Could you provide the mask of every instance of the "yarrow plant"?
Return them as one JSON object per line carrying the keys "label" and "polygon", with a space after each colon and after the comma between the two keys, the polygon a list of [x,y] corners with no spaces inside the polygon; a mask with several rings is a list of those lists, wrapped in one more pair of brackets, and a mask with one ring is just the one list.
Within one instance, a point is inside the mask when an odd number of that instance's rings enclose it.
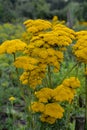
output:
{"label": "yarrow plant", "polygon": [[61,107],[60,102],[67,101],[68,101],[70,104],[73,99],[76,91],[74,90],[80,86],[80,83],[78,79],[74,77],[70,77],[72,78],[66,79],[64,80],[62,84],[53,89],[49,88],[43,88],[37,92],[35,92],[35,96],[37,97],[38,101],[34,102],[31,107],[34,113],[35,112],[40,112],[41,114],[40,118],[42,122],[46,122],[51,124],[55,123],[55,122],[57,119],[61,119],[63,116],[64,110],[65,109]]}
{"label": "yarrow plant", "polygon": [[[57,86],[54,86],[53,82],[52,75],[59,72],[61,68],[61,63],[63,62],[64,56],[64,51],[66,51],[68,46],[71,45],[73,40],[75,40],[75,36],[77,35],[78,37],[78,32],[77,34],[71,29],[66,26],[62,23],[54,19],[52,22],[45,20],[39,19],[35,19],[37,20],[28,20],[24,22],[25,28],[26,26],[26,31],[23,35],[23,41],[22,41],[18,39],[6,41],[1,44],[0,49],[0,54],[6,53],[15,55],[14,56],[14,65],[16,68],[16,70],[20,68],[24,69],[22,74],[21,74],[19,78],[22,84],[27,86],[27,91],[29,92],[27,96],[29,99],[27,106],[29,113],[28,113],[30,118],[28,127],[31,129],[36,130],[34,122],[35,122],[39,119],[42,123],[51,124],[55,124],[55,122],[59,119],[63,118],[64,112],[65,111],[63,105],[62,107],[62,102],[67,102],[71,104],[73,100],[76,93],[76,89],[80,86],[80,82],[78,78],[73,76],[74,77],[68,77],[62,81],[62,83]],[[78,40],[76,45],[74,45],[74,52],[77,57],[81,59],[81,61],[85,61],[86,57],[84,58],[85,52],[84,55],[81,51],[81,57],[79,56],[78,49],[81,50],[78,46],[81,42],[86,41],[85,35],[83,41],[82,39]],[[16,57],[16,53],[18,52],[21,51],[22,55],[18,57]],[[26,101],[26,95],[23,95],[23,96]],[[38,116],[34,117],[34,115],[35,114]],[[84,42],[84,47],[85,45],[86,47],[85,42]],[[30,37],[27,36],[30,34]]]}

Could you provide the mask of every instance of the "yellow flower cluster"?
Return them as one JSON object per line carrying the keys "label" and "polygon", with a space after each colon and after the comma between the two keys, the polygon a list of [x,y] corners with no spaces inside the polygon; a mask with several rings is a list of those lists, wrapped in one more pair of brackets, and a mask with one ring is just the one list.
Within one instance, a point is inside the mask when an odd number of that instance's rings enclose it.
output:
{"label": "yellow flower cluster", "polygon": [[[71,39],[75,39],[75,34],[74,30],[73,30],[62,24],[55,24],[57,25],[53,26],[53,31],[56,31],[57,32],[59,36],[63,35],[69,37]],[[60,32],[61,32],[62,33],[60,33]],[[59,33],[58,33],[58,32],[59,32]]]}
{"label": "yellow flower cluster", "polygon": [[55,47],[67,46],[72,43],[72,41],[70,37],[66,35],[70,35],[68,34],[62,30],[63,31],[59,30],[58,31],[58,32],[53,30],[53,31],[48,32],[41,34],[37,35],[39,36],[34,36],[32,40],[30,41],[33,42],[33,41],[38,43],[36,44],[39,46],[45,45],[42,47],[49,48],[50,46],[54,47],[57,46]]}
{"label": "yellow flower cluster", "polygon": [[10,101],[12,102],[16,100],[16,98],[12,96],[9,98],[9,102]]}
{"label": "yellow flower cluster", "polygon": [[64,24],[65,24],[65,23],[64,19],[63,21],[61,21],[57,18],[59,17],[55,15],[54,17],[53,15],[52,22],[53,27],[54,25],[59,23]]}
{"label": "yellow flower cluster", "polygon": [[[16,67],[17,68],[23,68],[24,70],[23,74],[20,76],[20,82],[21,80],[22,84],[26,84],[33,88],[33,90],[36,86],[41,84],[42,82],[42,78],[44,78],[44,73],[43,73],[45,70],[44,66],[43,66],[39,68],[38,60],[32,57],[26,56],[22,56],[17,58],[16,59],[14,63],[14,64]],[[38,63],[38,67],[37,65]]]}
{"label": "yellow flower cluster", "polygon": [[31,107],[31,108],[33,111],[34,112],[41,112],[42,113],[40,117],[40,119],[42,122],[46,122],[51,124],[55,123],[56,119],[61,119],[63,116],[64,109],[58,104],[56,103],[52,103],[44,104],[40,102],[34,102]]}
{"label": "yellow flower cluster", "polygon": [[[74,31],[73,31],[70,29],[69,29],[63,25],[63,27],[61,24],[57,24],[60,26],[57,26],[57,25],[52,28],[51,29],[51,30],[42,33],[37,35],[38,36],[33,36],[32,39],[31,39],[27,49],[26,48],[25,53],[33,57],[38,58],[40,64],[42,64],[46,67],[48,65],[54,66],[54,71],[58,71],[60,67],[60,62],[64,61],[63,60],[63,54],[62,49],[72,43],[72,38],[74,38]],[[28,28],[30,27],[29,25]]]}
{"label": "yellow flower cluster", "polygon": [[58,16],[54,15],[56,16],[53,16],[52,21],[55,21],[53,22],[58,21]]}
{"label": "yellow flower cluster", "polygon": [[73,77],[69,78],[68,78],[63,81],[63,85],[72,89],[78,88],[80,85],[80,81],[77,79],[79,78]]}
{"label": "yellow flower cluster", "polygon": [[71,90],[70,88],[65,86],[63,84],[59,86],[57,86],[54,90],[54,100],[59,102],[64,101],[66,101],[71,102],[74,97],[75,91],[74,89]]}
{"label": "yellow flower cluster", "polygon": [[87,31],[85,29],[84,31],[80,31],[76,32],[76,39],[78,40],[84,36],[87,36]]}
{"label": "yellow flower cluster", "polygon": [[35,19],[37,20],[28,20],[24,22],[24,24],[26,27],[28,32],[33,33],[31,34],[36,35],[41,32],[46,30],[50,29],[52,25],[51,24],[49,21],[40,19]]}
{"label": "yellow flower cluster", "polygon": [[0,45],[0,54],[7,53],[12,54],[18,51],[23,51],[25,49],[26,45],[27,44],[18,39],[14,39],[16,40],[8,40],[4,42]]}
{"label": "yellow flower cluster", "polygon": [[[31,37],[28,43],[28,41],[27,42],[28,44],[24,52],[28,57],[30,57],[34,58],[38,60],[37,66],[36,68],[36,64],[32,64],[32,65],[28,63],[30,62],[27,57],[25,63],[22,63],[22,59],[23,60],[22,58],[20,63],[20,58],[17,59],[15,63],[16,67],[23,67],[24,71],[25,70],[23,74],[21,75],[20,79],[24,85],[25,84],[30,83],[30,87],[31,85],[34,89],[36,84],[36,86],[40,84],[41,84],[43,79],[45,76],[46,75],[48,66],[52,66],[53,67],[52,71],[57,72],[58,72],[60,68],[60,64],[63,60],[63,49],[65,49],[65,47],[72,43],[72,39],[74,38],[74,31],[70,29],[64,25],[58,23],[53,25],[53,23],[49,22],[50,21],[39,19],[35,19],[37,20],[28,20],[24,22],[25,27],[26,25],[27,32],[25,33],[31,33],[32,36]],[[28,40],[28,36],[27,39]]]}
{"label": "yellow flower cluster", "polygon": [[17,58],[16,59],[14,63],[14,65],[18,68],[23,68],[25,70],[30,71],[34,70],[37,66],[34,66],[38,63],[37,59],[27,56],[21,56]]}
{"label": "yellow flower cluster", "polygon": [[[28,50],[26,50],[26,53],[29,55],[38,59],[39,63],[38,65],[39,67],[40,68],[45,70],[48,64],[49,65],[54,66],[54,68],[58,71],[60,67],[60,62],[62,62],[63,58],[63,53],[61,51],[53,49],[52,47],[47,48],[43,47],[39,47],[37,46],[41,46],[37,44],[40,44],[38,43],[39,41],[37,43],[36,39],[34,43],[34,41],[31,41],[33,42],[28,45]],[[45,46],[44,44],[43,46]],[[43,43],[40,43],[41,44]]]}
{"label": "yellow flower cluster", "polygon": [[45,73],[41,72],[42,71],[37,68],[34,69],[30,71],[24,71],[22,75],[20,77],[20,82],[21,80],[22,84],[26,84],[33,88],[34,89],[35,89],[37,85],[41,85],[42,83],[42,79],[44,78],[44,74]]}
{"label": "yellow flower cluster", "polygon": [[78,61],[83,62],[87,64],[87,31],[80,31],[76,33],[77,38],[76,36],[77,40],[76,44],[73,46],[73,50],[74,54],[76,57]]}
{"label": "yellow flower cluster", "polygon": [[65,100],[71,102],[74,97],[75,93],[75,89],[79,87],[80,87],[80,80],[79,82],[78,78],[74,77],[70,77],[70,78],[65,79],[62,84],[62,85],[59,86],[54,89],[54,96],[55,94],[54,99],[57,101],[64,101]]}
{"label": "yellow flower cluster", "polygon": [[40,90],[36,92],[35,93],[36,98],[37,96],[38,101],[33,103],[31,106],[32,111],[35,112],[39,112],[41,113],[41,117],[40,118],[42,122],[47,122],[51,124],[55,123],[56,120],[62,118],[63,116],[64,109],[58,104],[59,102],[68,101],[69,103],[73,100],[75,93],[75,89],[79,87],[80,87],[80,83],[78,79],[75,77],[71,77],[69,78],[64,80],[62,84],[53,89],[49,88],[43,88]]}

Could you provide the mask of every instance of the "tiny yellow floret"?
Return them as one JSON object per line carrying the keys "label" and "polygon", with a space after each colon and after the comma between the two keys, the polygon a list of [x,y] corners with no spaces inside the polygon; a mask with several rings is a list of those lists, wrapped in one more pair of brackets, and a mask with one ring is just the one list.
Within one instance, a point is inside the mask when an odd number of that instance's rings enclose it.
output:
{"label": "tiny yellow floret", "polygon": [[12,96],[9,98],[9,101],[13,101],[17,99],[16,98]]}

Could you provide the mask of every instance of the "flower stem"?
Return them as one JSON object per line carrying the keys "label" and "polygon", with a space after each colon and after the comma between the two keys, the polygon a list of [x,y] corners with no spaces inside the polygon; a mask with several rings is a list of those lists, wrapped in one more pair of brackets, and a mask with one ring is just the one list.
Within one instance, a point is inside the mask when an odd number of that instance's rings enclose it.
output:
{"label": "flower stem", "polygon": [[64,76],[63,78],[59,83],[60,85],[63,81],[72,71],[78,64],[78,62],[68,71],[67,72]]}
{"label": "flower stem", "polygon": [[67,113],[66,126],[66,130],[70,129],[69,128],[70,119],[71,107],[72,104],[69,104],[67,108]]}
{"label": "flower stem", "polygon": [[[85,75],[85,126],[87,130],[87,75]],[[86,64],[85,66],[85,71],[86,69]]]}
{"label": "flower stem", "polygon": [[50,65],[48,65],[48,77],[49,83],[49,87],[52,88],[52,83],[51,70]]}
{"label": "flower stem", "polygon": [[[18,69],[15,67],[18,78],[19,78],[19,76]],[[15,63],[16,57],[15,52],[14,54],[13,52],[14,61]]]}
{"label": "flower stem", "polygon": [[15,119],[13,111],[13,106],[14,108],[13,103],[13,101],[11,101],[12,109],[12,116],[13,126],[13,130],[15,130],[14,124],[15,120]]}

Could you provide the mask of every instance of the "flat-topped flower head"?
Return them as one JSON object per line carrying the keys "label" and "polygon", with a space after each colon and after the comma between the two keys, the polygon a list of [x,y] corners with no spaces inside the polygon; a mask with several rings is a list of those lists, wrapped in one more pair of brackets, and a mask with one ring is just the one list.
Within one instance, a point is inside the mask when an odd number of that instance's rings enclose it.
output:
{"label": "flat-topped flower head", "polygon": [[87,31],[80,31],[76,33],[76,36],[77,40],[74,46],[73,47],[73,52],[79,62],[83,62],[87,64]]}
{"label": "flat-topped flower head", "polygon": [[30,70],[30,71],[36,68],[36,66],[35,66],[38,62],[38,60],[34,58],[27,56],[23,56],[16,58],[16,59],[14,63],[14,65],[18,68],[23,68],[25,70]]}
{"label": "flat-topped flower head", "polygon": [[52,23],[46,20],[38,19],[35,20],[26,20],[24,23],[24,24],[26,27],[28,32],[32,33],[33,35],[37,35],[39,33],[43,31],[45,31],[52,28],[51,27],[52,25],[50,24]]}
{"label": "flat-topped flower head", "polygon": [[12,102],[16,100],[16,98],[12,96],[9,98],[9,102],[10,101]]}
{"label": "flat-topped flower head", "polygon": [[53,117],[57,119],[61,119],[63,116],[64,109],[57,103],[50,103],[45,105],[45,109],[43,113],[46,115],[51,116],[49,117]]}
{"label": "flat-topped flower head", "polygon": [[78,78],[74,77],[70,77],[70,78],[65,79],[62,84],[67,87],[72,88],[70,89],[75,89],[79,87],[80,87],[80,80],[79,82]]}
{"label": "flat-topped flower head", "polygon": [[35,91],[35,96],[38,98],[39,102],[46,103],[52,102],[52,96],[53,90],[50,88],[42,88],[40,91],[36,92]]}
{"label": "flat-topped flower head", "polygon": [[53,26],[53,31],[56,31],[59,35],[58,31],[59,33],[61,30],[60,36],[61,34],[61,33],[65,33],[65,36],[66,34],[69,38],[74,39],[75,39],[75,31],[62,24],[55,24],[57,25]]}
{"label": "flat-topped flower head", "polygon": [[8,40],[4,42],[0,45],[0,54],[6,53],[11,54],[16,53],[18,51],[23,51],[27,45],[25,44],[27,43],[25,43],[19,39],[14,39],[16,40]]}
{"label": "flat-topped flower head", "polygon": [[47,104],[44,106],[44,110],[42,114],[41,115],[40,119],[42,122],[46,122],[50,124],[54,124],[57,119],[61,119],[63,116],[64,110],[59,104],[55,103],[49,103],[51,104]]}
{"label": "flat-topped flower head", "polygon": [[75,91],[74,91],[69,88],[67,88],[63,85],[60,85],[55,88],[53,93],[54,97],[53,97],[55,101],[61,102],[66,101],[71,102],[73,100],[75,93]]}
{"label": "flat-topped flower head", "polygon": [[48,116],[49,115],[41,114],[40,119],[43,123],[44,122],[51,124],[54,124],[56,122],[56,118]]}
{"label": "flat-topped flower head", "polygon": [[43,122],[46,122],[50,124],[56,123],[54,122],[58,119],[61,119],[63,116],[64,110],[62,106],[61,107],[60,102],[62,102],[66,101],[70,103],[71,103],[75,95],[75,89],[80,86],[80,83],[78,79],[74,77],[70,77],[70,78],[64,80],[62,84],[53,89],[51,88],[45,87],[36,92],[35,93],[36,99],[37,101],[32,104],[31,107],[33,112],[39,112],[39,114],[41,114],[40,120]]}
{"label": "flat-topped flower head", "polygon": [[87,31],[86,30],[82,31],[84,30],[76,32],[76,39],[80,40],[79,39],[81,38],[82,40],[82,37],[87,36]]}

